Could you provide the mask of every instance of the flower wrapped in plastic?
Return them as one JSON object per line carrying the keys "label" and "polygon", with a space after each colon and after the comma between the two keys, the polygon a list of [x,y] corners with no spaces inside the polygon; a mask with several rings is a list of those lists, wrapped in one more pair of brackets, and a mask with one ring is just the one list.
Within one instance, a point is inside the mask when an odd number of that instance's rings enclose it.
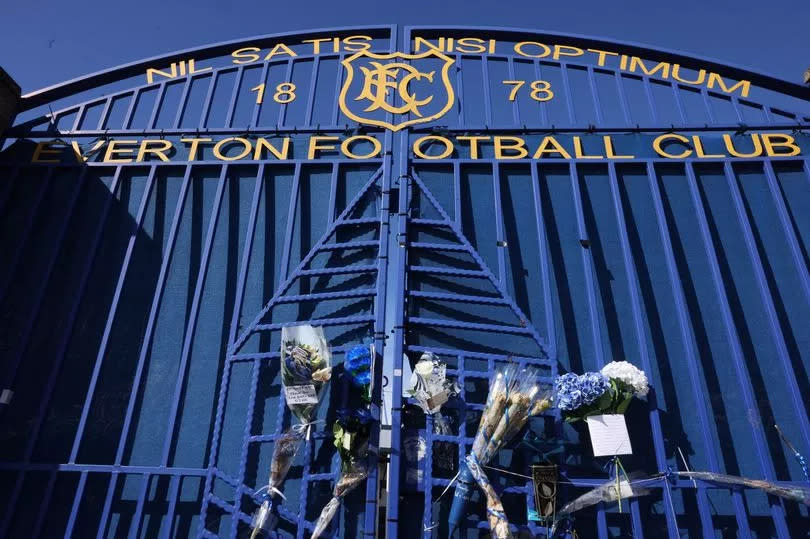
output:
{"label": "flower wrapped in plastic", "polygon": [[798,502],[806,506],[810,506],[810,488],[787,485],[785,486],[765,480],[752,479],[719,473],[696,471],[677,471],[676,474],[688,477],[692,479],[700,480],[730,487],[745,488],[754,488],[785,499]]}
{"label": "flower wrapped in plastic", "polygon": [[317,410],[324,387],[331,377],[331,354],[322,329],[308,325],[282,327],[281,350],[281,376],[287,405],[300,423],[291,427],[275,442],[271,463],[268,484],[260,489],[263,499],[261,504],[254,514],[251,539],[272,530],[276,520],[272,514],[273,498],[276,494],[284,498],[281,488],[302,441],[309,438],[311,429],[314,424]]}
{"label": "flower wrapped in plastic", "polygon": [[363,390],[362,399],[367,403],[371,402],[372,375],[373,365],[373,352],[369,346],[365,345],[358,345],[351,348],[346,354],[344,362],[344,367],[352,385]]}
{"label": "flower wrapped in plastic", "polygon": [[605,414],[624,414],[634,396],[644,397],[648,394],[649,386],[645,373],[627,361],[610,362],[599,372],[587,372],[581,375],[570,373],[563,374],[556,379],[554,385],[554,400],[567,422],[575,422],[591,416]]}
{"label": "flower wrapped in plastic", "polygon": [[316,521],[312,537],[314,539],[320,537],[330,524],[340,505],[341,499],[361,484],[368,476],[368,457],[369,439],[371,431],[372,416],[366,407],[353,410],[340,410],[333,426],[334,442],[341,460],[341,467],[340,474],[333,490],[333,498],[325,505]]}
{"label": "flower wrapped in plastic", "polygon": [[443,416],[440,411],[443,404],[447,402],[449,398],[459,393],[458,384],[446,378],[446,365],[438,359],[436,355],[431,352],[425,352],[415,366],[410,381],[410,388],[406,391],[416,402],[426,415],[433,415],[434,432],[438,434],[451,434],[451,427],[448,419]]}
{"label": "flower wrapped in plastic", "polygon": [[531,368],[520,368],[510,365],[497,371],[495,375],[490,381],[490,389],[471,452],[461,464],[449,517],[450,534],[454,533],[465,516],[466,506],[472,496],[473,482],[477,483],[486,496],[487,516],[493,537],[501,539],[511,536],[507,519],[497,494],[489,482],[483,470],[500,448],[513,438],[526,424],[529,417],[543,412],[551,407],[550,392],[541,388],[537,371]]}

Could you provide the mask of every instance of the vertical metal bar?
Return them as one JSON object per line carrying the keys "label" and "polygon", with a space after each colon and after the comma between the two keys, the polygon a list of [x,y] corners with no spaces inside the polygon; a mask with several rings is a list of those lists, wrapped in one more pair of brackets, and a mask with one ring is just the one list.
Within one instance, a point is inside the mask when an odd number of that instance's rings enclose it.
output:
{"label": "vertical metal bar", "polygon": [[[548,111],[546,102],[539,102],[538,100],[537,104],[540,110],[540,120],[542,125],[548,125],[549,123]],[[533,64],[535,75],[536,80],[543,80],[539,61],[535,60],[534,59]]]}
{"label": "vertical metal bar", "polygon": [[111,508],[113,495],[115,491],[120,474],[114,471],[111,475],[101,515],[97,532],[97,537],[104,537],[107,533],[107,524]]}
{"label": "vertical metal bar", "polygon": [[165,98],[166,82],[162,82],[159,86],[150,118],[147,124],[146,129],[154,129]]}
{"label": "vertical metal bar", "polygon": [[212,74],[207,93],[204,101],[198,126],[199,129],[203,129],[207,127],[214,92],[215,92],[216,85],[220,72],[218,71]]}
{"label": "vertical metal bar", "polygon": [[[520,113],[517,98],[512,103],[513,120],[515,125],[518,126],[520,125]],[[512,57],[508,57],[507,62],[509,80],[515,80],[515,72],[514,61]],[[427,459],[426,462],[430,462]]]}
{"label": "vertical metal bar", "polygon": [[797,274],[802,285],[802,289],[807,299],[810,304],[810,275],[802,253],[801,246],[793,228],[789,212],[788,212],[771,160],[764,160],[764,167],[765,175],[784,234],[790,248]]}
{"label": "vertical metal bar", "polygon": [[151,166],[136,218],[130,229],[130,236],[122,264],[113,298],[108,314],[102,339],[96,359],[85,401],[68,462],[75,463],[79,448],[86,424],[102,364],[106,355],[106,351],[112,327],[117,311],[118,305],[140,228],[150,197],[155,175],[156,167]]}
{"label": "vertical metal bar", "polygon": [[108,97],[105,102],[104,106],[97,125],[97,129],[100,130],[107,128],[106,123],[109,116],[112,101],[113,97]]}
{"label": "vertical metal bar", "polygon": [[139,532],[141,525],[141,521],[145,499],[149,495],[147,491],[151,476],[148,474],[143,474],[141,484],[138,494],[136,508],[134,513],[132,519],[128,535],[128,539],[133,539],[139,536]]}
{"label": "vertical metal bar", "polygon": [[454,160],[453,165],[454,197],[454,222],[459,229],[462,229],[462,220],[461,213],[462,215],[461,200],[461,178],[460,163]]}
{"label": "vertical metal bar", "polygon": [[[339,67],[343,65],[342,63],[345,58],[345,53],[340,53],[338,60],[338,66],[336,80],[335,90],[334,95],[337,96],[339,95],[343,80],[343,76],[344,70]],[[338,125],[340,117],[339,101],[335,99],[333,107],[332,116],[332,124],[336,126]]]}
{"label": "vertical metal bar", "polygon": [[481,65],[483,80],[482,86],[483,88],[483,93],[485,117],[485,122],[486,126],[491,126],[493,121],[492,114],[492,106],[490,92],[488,66],[488,56],[481,56]]}
{"label": "vertical metal bar", "polygon": [[703,98],[703,102],[706,109],[710,124],[716,124],[716,120],[714,114],[710,101],[707,90],[705,88],[701,88],[700,92]]}
{"label": "vertical metal bar", "polygon": [[625,120],[627,126],[632,125],[632,113],[628,101],[624,85],[624,78],[621,74],[621,72],[614,72],[613,77],[615,78],[619,99]]}
{"label": "vertical metal bar", "polygon": [[[610,161],[608,168],[612,200],[618,227],[619,238],[627,280],[638,352],[644,371],[650,373],[654,370],[648,352],[644,327],[644,316],[641,304],[638,278],[635,269],[633,256],[628,237],[626,221],[622,204],[615,164]],[[649,402],[649,417],[652,433],[657,469],[666,470],[667,463],[664,440],[655,390],[653,390]],[[667,483],[662,493],[666,502],[664,508],[667,525],[668,534],[671,539],[680,537],[678,531],[677,518],[673,511],[672,495]]]}
{"label": "vertical metal bar", "polygon": [[[277,122],[279,126],[283,126],[286,122],[286,118],[287,104],[280,104],[279,107],[278,122]],[[288,60],[286,63],[286,67],[285,82],[292,82],[293,64],[293,60]]]}
{"label": "vertical metal bar", "polygon": [[125,114],[122,129],[127,130],[131,128],[132,118],[134,113],[141,98],[142,93],[142,89],[138,87],[134,92],[126,113]]}
{"label": "vertical metal bar", "polygon": [[571,93],[570,81],[569,80],[566,63],[560,63],[559,67],[561,74],[564,92],[566,97],[566,103],[569,115],[569,120],[571,125],[575,125],[577,120],[573,100],[573,96]]}
{"label": "vertical metal bar", "polygon": [[458,106],[458,125],[464,125],[464,109],[466,102],[464,97],[463,72],[463,57],[459,54],[455,54],[456,71],[455,75],[456,83],[456,90]]}
{"label": "vertical metal bar", "polygon": [[333,163],[331,168],[330,183],[329,206],[327,221],[327,225],[332,225],[335,219],[336,205],[337,188],[339,173],[339,163]]}
{"label": "vertical metal bar", "polygon": [[[239,519],[237,514],[241,509],[241,505],[242,495],[244,491],[244,479],[250,443],[251,428],[255,407],[257,389],[259,381],[259,360],[253,360],[252,364],[251,379],[247,402],[247,410],[245,417],[240,455],[238,467],[237,484],[234,496],[234,513],[231,522],[230,536],[235,538],[237,535]],[[301,496],[301,504],[304,504],[307,496]],[[306,459],[304,467],[309,467],[308,459]],[[305,514],[305,508],[299,514]],[[302,535],[303,530],[300,530],[298,535]],[[309,441],[304,442],[308,448]]]}
{"label": "vertical metal bar", "polygon": [[313,61],[312,72],[310,78],[310,85],[306,109],[304,125],[310,125],[312,122],[313,109],[318,78],[320,57],[315,56]]}
{"label": "vertical metal bar", "polygon": [[[762,428],[755,396],[746,367],[736,327],[735,327],[723,280],[720,271],[705,211],[700,195],[694,171],[691,162],[685,164],[688,184],[696,212],[697,221],[700,229],[706,255],[711,269],[712,277],[728,338],[732,362],[736,373],[747,412],[751,423],[760,426],[751,428],[752,436],[762,472],[766,479],[774,480],[774,474],[768,455],[767,443]],[[771,510],[778,534],[786,527],[781,506],[771,504]],[[747,521],[740,522],[741,530],[745,536],[751,536]],[[788,536],[779,534],[781,538]]]}
{"label": "vertical metal bar", "polygon": [[810,425],[808,421],[807,410],[796,379],[796,375],[790,364],[790,357],[767,280],[763,266],[762,258],[757,247],[752,225],[748,217],[737,180],[730,161],[726,160],[724,164],[724,171],[747,249],[753,268],[758,287],[770,328],[774,344],[783,369],[788,391],[794,407],[794,413],[801,431],[804,444],[810,447]]}
{"label": "vertical metal bar", "polygon": [[506,247],[500,242],[505,242],[504,226],[501,203],[500,182],[500,168],[497,160],[492,160],[492,166],[493,188],[493,196],[495,215],[495,228],[497,241],[496,245],[498,258],[498,279],[502,288],[506,289],[506,259],[505,251]]}
{"label": "vertical metal bar", "polygon": [[[601,367],[605,364],[604,353],[602,345],[602,338],[599,320],[599,310],[596,294],[595,271],[589,249],[581,248],[581,255],[585,280],[586,294],[588,300],[589,316],[591,324],[591,334],[594,344],[594,352],[596,364]],[[569,166],[572,190],[578,234],[581,239],[588,239],[588,232],[585,223],[577,168],[575,162],[571,162]]]}
{"label": "vertical metal bar", "polygon": [[656,125],[659,121],[657,109],[651,87],[650,81],[648,77],[643,77],[642,79],[645,92],[647,98],[650,106],[652,120]]}
{"label": "vertical metal bar", "polygon": [[296,162],[292,190],[288,210],[287,221],[284,244],[282,251],[282,256],[280,268],[279,282],[283,282],[287,278],[289,270],[289,263],[292,239],[296,214],[295,210],[300,196],[300,190],[301,164]]}
{"label": "vertical metal bar", "polygon": [[225,120],[224,127],[232,127],[234,113],[244,76],[244,67],[240,65],[236,70],[234,84],[228,107]]}
{"label": "vertical metal bar", "polygon": [[59,472],[55,470],[50,473],[49,479],[39,505],[39,509],[37,513],[37,517],[30,536],[35,539],[41,536],[42,529],[51,501],[56,480]]}
{"label": "vertical metal bar", "polygon": [[670,86],[673,92],[673,96],[679,115],[679,117],[682,123],[687,123],[688,119],[686,112],[681,99],[681,94],[680,90],[679,85],[675,83],[671,83]]}
{"label": "vertical metal bar", "polygon": [[[706,404],[705,395],[701,383],[701,375],[698,359],[698,354],[682,282],[679,274],[667,223],[661,195],[658,185],[657,175],[652,162],[647,162],[647,171],[650,190],[670,281],[680,329],[691,387],[697,405],[695,410],[697,414],[702,433],[702,441],[711,471],[721,471],[718,454],[712,439],[710,418],[712,415]],[[697,503],[704,537],[713,536],[714,532],[708,497],[705,488],[699,487],[696,492]],[[738,520],[741,515],[736,506]]]}
{"label": "vertical metal bar", "polygon": [[79,130],[85,114],[86,110],[86,106],[83,104],[78,107],[78,108],[74,122],[73,126],[72,126],[70,132],[74,132]]}
{"label": "vertical metal bar", "polygon": [[190,76],[186,78],[183,88],[174,121],[173,120],[172,126],[175,130],[178,128],[185,112],[189,97],[190,89],[195,78]]}
{"label": "vertical metal bar", "polygon": [[170,481],[168,496],[168,508],[165,514],[166,525],[160,535],[160,539],[169,539],[172,535],[174,519],[181,480],[181,476],[173,475]]}
{"label": "vertical metal bar", "polygon": [[[261,113],[263,106],[263,99],[261,102],[257,101],[254,105],[253,111],[249,127],[258,126]],[[264,62],[262,67],[259,84],[264,86],[266,94],[266,89],[269,67],[269,62]]]}
{"label": "vertical metal bar", "polygon": [[[554,360],[557,356],[557,343],[550,277],[550,262],[548,252],[548,240],[544,225],[545,221],[543,213],[540,191],[540,180],[537,164],[532,164],[531,170],[533,189],[533,201],[535,209],[536,226],[542,285],[546,323],[547,339],[549,350],[549,357]],[[551,365],[556,372],[556,361]]]}
{"label": "vertical metal bar", "polygon": [[81,472],[80,479],[74,495],[74,499],[64,535],[65,539],[72,537],[74,526],[86,483],[88,472]]}
{"label": "vertical metal bar", "polygon": [[[184,334],[184,339],[172,403],[163,446],[161,461],[162,466],[167,466],[172,443],[182,390],[191,351],[192,343],[200,308],[201,298],[222,203],[223,195],[227,181],[228,167],[223,165],[220,175],[208,225],[204,247],[196,280],[193,298]],[[176,235],[176,231],[184,208],[183,204],[191,174],[190,166],[188,166],[184,180],[184,188],[178,204],[170,240],[173,244]],[[166,260],[166,266],[161,268],[161,275],[159,279],[161,289],[165,279],[165,271],[168,267],[170,260]],[[154,307],[156,312],[160,298],[156,294]],[[145,354],[149,349],[145,345],[141,351]],[[118,450],[124,449],[122,444]],[[169,246],[168,251],[170,256],[171,250]]]}
{"label": "vertical metal bar", "polygon": [[587,72],[595,110],[596,114],[597,122],[601,126],[604,122],[604,116],[602,110],[601,101],[599,97],[598,90],[593,68],[589,65],[587,68]]}

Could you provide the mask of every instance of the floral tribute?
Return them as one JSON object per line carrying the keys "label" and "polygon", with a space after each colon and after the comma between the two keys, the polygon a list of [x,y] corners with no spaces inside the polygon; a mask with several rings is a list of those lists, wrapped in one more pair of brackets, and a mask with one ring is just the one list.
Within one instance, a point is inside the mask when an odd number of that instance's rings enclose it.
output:
{"label": "floral tribute", "polygon": [[587,372],[581,375],[570,373],[559,376],[554,383],[554,399],[557,406],[562,412],[566,421],[575,422],[590,416],[605,414],[624,414],[633,398],[646,396],[650,388],[645,373],[627,361],[618,361],[606,364],[600,372]]}

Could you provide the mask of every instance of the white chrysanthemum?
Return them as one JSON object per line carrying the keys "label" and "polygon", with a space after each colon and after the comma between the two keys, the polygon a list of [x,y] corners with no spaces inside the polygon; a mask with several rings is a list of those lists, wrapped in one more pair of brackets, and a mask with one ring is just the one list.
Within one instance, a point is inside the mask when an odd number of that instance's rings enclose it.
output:
{"label": "white chrysanthemum", "polygon": [[617,379],[629,385],[633,388],[636,395],[643,397],[647,395],[649,390],[649,385],[647,377],[645,373],[632,364],[626,361],[615,361],[605,365],[600,372],[605,376],[612,379]]}

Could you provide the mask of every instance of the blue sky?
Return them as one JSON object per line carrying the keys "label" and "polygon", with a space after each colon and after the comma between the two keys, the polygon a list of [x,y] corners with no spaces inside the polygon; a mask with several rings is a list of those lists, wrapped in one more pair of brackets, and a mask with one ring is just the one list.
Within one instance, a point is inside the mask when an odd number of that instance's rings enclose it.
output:
{"label": "blue sky", "polygon": [[334,1],[314,0],[302,1],[228,2],[224,0],[145,0],[125,2],[91,0],[23,2],[10,0],[3,5],[0,25],[0,64],[18,81],[25,93],[87,73],[179,49],[243,37],[308,28],[377,24],[441,24],[506,26],[593,35],[681,50],[739,65],[798,82],[810,61],[807,43],[807,22],[810,18],[810,0],[779,0],[770,4],[754,0],[685,0],[665,2],[638,0],[481,1],[477,0]]}

